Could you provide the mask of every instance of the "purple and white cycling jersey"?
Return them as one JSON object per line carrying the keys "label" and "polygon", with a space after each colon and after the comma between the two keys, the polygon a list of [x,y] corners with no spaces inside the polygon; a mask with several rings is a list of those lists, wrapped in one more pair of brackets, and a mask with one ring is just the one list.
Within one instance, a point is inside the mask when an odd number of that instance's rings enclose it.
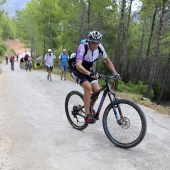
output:
{"label": "purple and white cycling jersey", "polygon": [[[87,53],[84,57],[85,50],[85,46],[84,44],[80,44],[77,50],[77,54],[76,61],[82,61],[82,63],[83,67],[87,69],[87,70],[91,70],[91,72],[96,64],[96,62],[99,56],[99,49],[97,48],[96,50],[92,51],[90,48],[88,42],[87,44],[88,48]],[[101,45],[103,44],[99,44],[99,48],[101,49],[102,53],[102,58],[106,58],[107,56],[107,55],[103,46]]]}

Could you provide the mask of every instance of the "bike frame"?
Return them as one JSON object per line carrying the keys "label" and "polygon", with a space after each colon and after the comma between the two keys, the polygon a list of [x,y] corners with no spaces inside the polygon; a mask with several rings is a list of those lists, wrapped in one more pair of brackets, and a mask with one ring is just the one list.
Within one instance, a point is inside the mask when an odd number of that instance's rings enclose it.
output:
{"label": "bike frame", "polygon": [[[107,94],[109,97],[110,101],[112,104],[113,112],[114,110],[115,117],[119,125],[120,123],[120,119],[124,117],[123,116],[120,106],[117,104],[118,105],[113,104],[114,101],[117,100],[116,95],[114,92],[112,92],[110,85],[108,82],[108,80],[105,80],[106,84],[107,85],[103,86],[98,92],[96,92],[99,93],[104,90],[103,94],[98,107],[96,114],[96,116],[99,116],[101,110],[105,100]],[[93,97],[96,93],[93,94],[92,94],[91,98],[93,98]],[[116,108],[118,109],[119,114],[117,113]],[[94,101],[92,101],[91,104],[92,105]],[[113,94],[113,98],[111,97]]]}

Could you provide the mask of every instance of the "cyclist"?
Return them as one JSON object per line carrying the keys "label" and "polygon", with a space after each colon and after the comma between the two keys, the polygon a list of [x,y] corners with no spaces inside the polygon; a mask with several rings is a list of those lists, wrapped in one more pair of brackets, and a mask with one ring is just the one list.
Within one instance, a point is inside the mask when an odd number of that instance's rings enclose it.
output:
{"label": "cyclist", "polygon": [[19,58],[18,54],[17,53],[16,57],[17,59],[17,63]]}
{"label": "cyclist", "polygon": [[24,61],[23,56],[20,60],[20,69]]}
{"label": "cyclist", "polygon": [[25,54],[24,59],[25,65],[27,63],[29,56],[28,54]]}
{"label": "cyclist", "polygon": [[7,66],[8,62],[8,56],[5,56],[6,64]]}
{"label": "cyclist", "polygon": [[31,56],[28,58],[28,66],[30,72],[33,66],[33,60]]}
{"label": "cyclist", "polygon": [[15,58],[16,57],[12,56],[10,57],[11,69],[12,70],[14,71],[14,66]]}
{"label": "cyclist", "polygon": [[[89,111],[90,105],[90,98],[91,92],[96,93],[100,90],[100,87],[97,80],[98,78],[98,74],[94,72],[93,73],[93,69],[99,56],[99,52],[101,51],[103,60],[107,66],[111,71],[116,78],[119,78],[120,76],[116,71],[114,66],[110,60],[107,56],[107,55],[104,48],[101,43],[102,38],[102,34],[100,32],[96,31],[93,31],[88,34],[88,37],[86,45],[88,48],[87,53],[85,53],[85,44],[81,44],[78,46],[76,60],[76,69],[70,71],[72,77],[83,87],[84,91],[84,104],[86,117],[85,120],[88,123],[93,123],[95,122],[95,118],[90,114],[90,109]],[[99,49],[100,47],[100,51]]]}

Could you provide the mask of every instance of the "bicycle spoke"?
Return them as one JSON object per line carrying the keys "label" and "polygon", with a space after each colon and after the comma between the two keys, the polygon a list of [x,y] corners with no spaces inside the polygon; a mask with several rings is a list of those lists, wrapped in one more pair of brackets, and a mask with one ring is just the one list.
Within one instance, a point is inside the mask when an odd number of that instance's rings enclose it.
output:
{"label": "bicycle spoke", "polygon": [[[146,128],[146,121],[142,111],[139,108],[135,103],[122,99],[121,101],[121,98],[118,102],[119,107],[115,107],[113,112],[112,105],[107,109],[105,114],[104,115],[103,120],[103,124],[107,137],[115,144],[120,147],[124,148],[128,148],[133,147],[140,143],[144,136],[145,136]],[[123,118],[119,120],[119,124],[117,121],[115,117],[114,111],[116,111],[117,114],[119,114],[119,109],[117,108],[120,108]]]}
{"label": "bicycle spoke", "polygon": [[85,119],[85,114],[84,107],[82,105],[84,104],[83,99],[83,95],[79,92],[73,91],[75,92],[71,92],[67,95],[65,104],[66,114],[69,121],[71,125],[75,128],[79,130],[82,130],[87,127],[87,122],[86,124],[84,117]]}

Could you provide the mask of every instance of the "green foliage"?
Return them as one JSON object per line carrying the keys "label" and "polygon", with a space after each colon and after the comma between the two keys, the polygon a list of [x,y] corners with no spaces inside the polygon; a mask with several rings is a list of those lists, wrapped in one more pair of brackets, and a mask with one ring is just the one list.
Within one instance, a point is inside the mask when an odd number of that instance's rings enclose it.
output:
{"label": "green foliage", "polygon": [[[3,14],[0,21],[0,30],[4,30],[0,36],[0,46],[3,40],[17,37],[25,43],[28,48],[30,48],[34,55],[44,56],[48,48],[51,48],[57,57],[60,53],[64,47],[71,53],[76,51],[80,40],[87,37],[89,31],[96,30],[100,31],[103,34],[102,43],[110,60],[114,61],[120,22],[121,13],[120,9],[122,1],[98,0],[93,0],[89,1],[83,0],[31,0],[22,11],[16,11],[16,14],[14,18],[10,19],[7,14]],[[120,81],[119,90],[122,91],[143,95],[145,93],[147,85],[145,85],[140,81],[135,86],[130,82],[135,82],[139,79],[145,82],[148,80],[151,63],[152,59],[147,59],[146,55],[153,17],[155,7],[157,6],[158,8],[155,21],[155,27],[151,41],[148,58],[154,57],[155,47],[155,43],[157,35],[157,30],[160,18],[162,1],[158,0],[142,0],[142,7],[137,15],[138,20],[136,22],[132,13],[129,25],[129,29],[127,37],[126,37],[125,33],[122,38],[123,40],[122,54],[125,54],[125,44],[127,47],[126,56],[127,58],[125,72],[119,74],[123,75],[122,81]],[[160,79],[162,72],[160,71],[162,66],[168,61],[161,59],[163,54],[166,58],[168,55],[170,50],[169,45],[170,40],[169,9],[170,2],[168,0],[167,5],[167,12],[165,20],[165,31],[162,35],[162,43],[160,46],[160,56],[161,62],[159,61],[156,75],[155,79]],[[111,73],[103,61],[104,60],[100,57],[97,62],[96,71],[103,74],[109,74]],[[127,28],[129,2],[126,2],[126,7],[124,24],[125,32]],[[154,84],[154,92],[151,93],[151,98],[159,96],[160,90],[156,84]],[[167,84],[165,89],[169,89]],[[121,60],[120,67],[123,65]]]}
{"label": "green foliage", "polygon": [[2,44],[1,46],[0,44],[0,56],[4,56],[5,53],[7,49],[6,45]]}
{"label": "green foliage", "polygon": [[0,28],[3,30],[2,37],[3,40],[12,39],[14,39],[16,36],[16,26],[14,22],[12,22],[10,18],[9,18],[7,13],[3,15],[0,22]]}
{"label": "green foliage", "polygon": [[154,100],[158,99],[159,93],[160,95],[161,87],[158,81],[156,80],[155,79],[153,86],[154,96]]}
{"label": "green foliage", "polygon": [[[140,81],[139,80],[137,85],[136,85],[129,81],[128,83],[124,83],[123,81],[119,80],[118,87],[118,92],[123,92],[130,93],[134,94],[141,95],[142,98],[142,95],[146,92],[147,86],[148,85],[145,85]],[[152,90],[150,97],[152,100],[154,96],[154,91]],[[102,82],[100,79],[99,84],[102,86],[105,84],[103,80]]]}

